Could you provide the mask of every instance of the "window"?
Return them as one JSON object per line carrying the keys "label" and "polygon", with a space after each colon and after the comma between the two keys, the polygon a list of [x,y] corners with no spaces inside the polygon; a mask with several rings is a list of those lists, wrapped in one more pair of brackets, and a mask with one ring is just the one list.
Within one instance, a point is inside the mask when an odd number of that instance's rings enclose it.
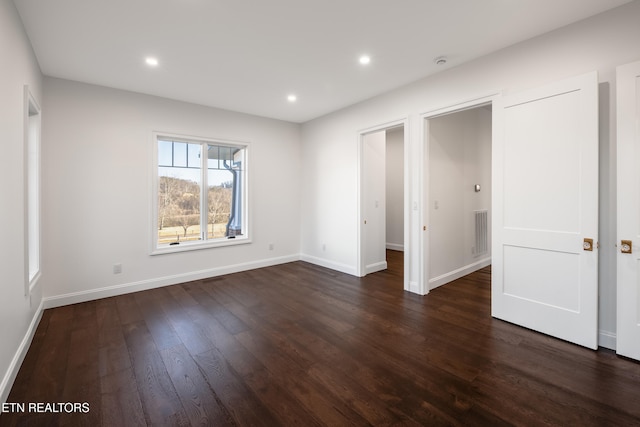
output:
{"label": "window", "polygon": [[156,134],[154,140],[156,151],[154,173],[154,253],[161,253],[248,242],[246,173],[248,145],[244,144],[167,135]]}
{"label": "window", "polygon": [[25,158],[25,196],[27,217],[25,239],[25,256],[27,261],[25,267],[25,295],[29,294],[35,285],[40,275],[40,241],[41,237],[40,216],[40,136],[41,122],[40,109],[29,89],[25,85],[25,144],[24,148]]}

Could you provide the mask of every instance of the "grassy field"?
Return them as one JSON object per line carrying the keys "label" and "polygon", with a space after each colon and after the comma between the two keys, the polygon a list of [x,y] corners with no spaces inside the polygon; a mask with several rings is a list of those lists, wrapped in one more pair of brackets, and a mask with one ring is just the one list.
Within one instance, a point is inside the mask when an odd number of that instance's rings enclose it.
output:
{"label": "grassy field", "polygon": [[[200,240],[200,225],[189,226],[185,237],[184,228],[179,226],[175,227],[164,227],[163,229],[158,231],[158,244],[167,244],[179,241],[179,242]],[[226,223],[220,223],[212,225],[208,224],[208,238],[211,239],[224,237],[226,229]]]}

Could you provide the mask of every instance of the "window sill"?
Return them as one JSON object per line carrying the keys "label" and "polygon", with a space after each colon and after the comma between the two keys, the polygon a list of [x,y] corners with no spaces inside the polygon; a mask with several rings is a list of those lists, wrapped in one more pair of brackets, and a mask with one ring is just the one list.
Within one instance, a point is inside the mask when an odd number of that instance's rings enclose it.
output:
{"label": "window sill", "polygon": [[183,242],[178,245],[166,246],[158,247],[152,250],[151,255],[158,255],[176,253],[221,247],[233,246],[252,243],[250,239],[246,237],[240,237],[242,238],[235,237],[237,238],[212,241]]}

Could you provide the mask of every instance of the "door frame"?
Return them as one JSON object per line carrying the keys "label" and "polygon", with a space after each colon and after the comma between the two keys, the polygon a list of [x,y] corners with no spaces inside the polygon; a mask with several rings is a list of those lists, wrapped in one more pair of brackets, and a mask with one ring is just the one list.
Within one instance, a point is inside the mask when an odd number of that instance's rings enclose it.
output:
{"label": "door frame", "polygon": [[[429,293],[430,238],[428,230],[429,224],[429,214],[428,203],[430,199],[429,188],[429,176],[428,172],[430,163],[429,152],[430,143],[429,138],[429,120],[442,116],[488,105],[492,105],[498,97],[502,95],[502,91],[492,91],[483,95],[466,100],[454,103],[420,114],[421,125],[420,128],[420,137],[418,147],[422,152],[418,154],[421,159],[419,170],[419,185],[418,192],[420,196],[420,209],[422,216],[423,225],[421,227],[424,232],[419,242],[420,247],[419,251],[421,255],[419,258],[419,275],[418,294],[425,295]],[[494,121],[492,112],[492,126]],[[493,136],[491,146],[493,147]]]}
{"label": "door frame", "polygon": [[403,164],[404,168],[403,173],[403,201],[404,213],[403,217],[404,241],[404,261],[403,286],[405,290],[409,290],[409,286],[410,238],[410,200],[409,185],[410,181],[409,176],[410,168],[409,137],[410,133],[409,124],[409,117],[406,116],[401,118],[376,125],[358,131],[357,157],[358,157],[357,189],[358,205],[357,210],[358,226],[356,227],[358,244],[357,249],[357,257],[358,261],[357,272],[358,277],[362,277],[366,274],[365,269],[364,248],[364,211],[363,207],[364,199],[364,166],[363,153],[365,136],[369,134],[394,128],[403,127]]}

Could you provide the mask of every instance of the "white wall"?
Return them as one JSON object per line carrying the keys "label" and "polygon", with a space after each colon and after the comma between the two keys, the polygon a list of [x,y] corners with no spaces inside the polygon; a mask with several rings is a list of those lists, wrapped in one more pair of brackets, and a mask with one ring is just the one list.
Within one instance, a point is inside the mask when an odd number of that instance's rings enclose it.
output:
{"label": "white wall", "polygon": [[404,240],[404,127],[398,127],[386,131],[386,245],[387,249],[398,250],[403,250]]}
{"label": "white wall", "polygon": [[[128,92],[47,77],[44,81],[43,152],[44,235],[43,252],[45,305],[49,307],[147,288],[298,259],[300,240],[300,134],[299,125],[241,114]],[[150,256],[151,240],[151,179],[152,131],[156,131],[250,142],[249,197],[251,244],[205,249],[179,253]],[[112,266],[122,263],[122,274],[114,274]],[[269,243],[274,243],[274,250],[269,250]]]}
{"label": "white wall", "polygon": [[24,132],[24,85],[28,85],[37,102],[42,106],[42,75],[13,3],[8,0],[0,0],[0,144],[2,155],[2,166],[0,170],[0,218],[2,241],[0,248],[0,401],[4,403],[30,340],[30,327],[34,325],[38,318],[41,299],[41,286],[37,284],[30,298],[24,296],[25,260],[24,254],[26,213],[24,207],[24,158],[23,154]]}
{"label": "white wall", "polygon": [[[428,139],[429,163],[426,167],[429,189],[429,201],[427,205],[429,218],[429,245],[430,249],[429,277],[431,289],[453,280],[487,265],[490,259],[490,240],[488,252],[480,256],[474,252],[475,240],[474,210],[491,210],[491,110],[481,107],[428,119],[429,138]],[[475,192],[474,184],[481,184],[481,192]]]}
{"label": "white wall", "polygon": [[[422,182],[423,142],[421,114],[501,91],[513,92],[595,70],[599,72],[601,87],[601,152],[610,155],[601,157],[600,182],[601,206],[600,223],[600,329],[603,334],[615,331],[615,266],[612,262],[615,251],[615,160],[615,110],[614,112],[615,66],[640,59],[637,43],[640,38],[640,3],[638,1],[505,49],[462,66],[447,69],[438,74],[386,94],[304,124],[302,130],[302,182],[307,191],[302,194],[302,255],[308,259],[320,259],[326,265],[332,265],[344,271],[354,271],[357,264],[358,186],[357,132],[409,116],[410,198],[410,241],[405,241],[405,250],[410,250],[409,267],[409,288],[417,292],[425,291],[424,279],[429,274],[420,270],[423,218]],[[322,251],[321,241],[326,243],[326,250]]]}

